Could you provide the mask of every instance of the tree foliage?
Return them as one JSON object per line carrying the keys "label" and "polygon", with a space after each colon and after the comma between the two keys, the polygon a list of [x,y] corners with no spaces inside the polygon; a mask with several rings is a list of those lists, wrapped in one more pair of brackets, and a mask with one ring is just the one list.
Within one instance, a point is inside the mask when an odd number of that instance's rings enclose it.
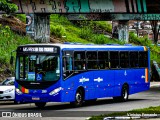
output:
{"label": "tree foliage", "polygon": [[12,3],[7,0],[0,0],[0,11],[4,11],[6,14],[10,14],[16,12],[18,9],[17,5],[16,5]]}

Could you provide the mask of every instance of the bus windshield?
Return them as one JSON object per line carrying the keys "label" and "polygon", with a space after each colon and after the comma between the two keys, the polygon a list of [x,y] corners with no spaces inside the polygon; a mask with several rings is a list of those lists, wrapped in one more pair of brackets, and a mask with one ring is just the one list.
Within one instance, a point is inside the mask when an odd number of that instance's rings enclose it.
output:
{"label": "bus windshield", "polygon": [[47,55],[41,54],[29,54],[27,55],[25,54],[17,56],[16,73],[16,80],[25,81],[41,82],[46,81],[57,81],[59,79],[60,75],[60,62],[59,57],[58,55],[48,54]]}

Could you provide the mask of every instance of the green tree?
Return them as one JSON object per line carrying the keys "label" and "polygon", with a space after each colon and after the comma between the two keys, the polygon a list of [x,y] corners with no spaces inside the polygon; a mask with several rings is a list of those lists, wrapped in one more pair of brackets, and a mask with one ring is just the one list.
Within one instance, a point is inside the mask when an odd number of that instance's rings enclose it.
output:
{"label": "green tree", "polygon": [[4,11],[6,14],[10,14],[16,12],[18,9],[17,5],[16,5],[12,3],[7,0],[0,0],[0,11]]}

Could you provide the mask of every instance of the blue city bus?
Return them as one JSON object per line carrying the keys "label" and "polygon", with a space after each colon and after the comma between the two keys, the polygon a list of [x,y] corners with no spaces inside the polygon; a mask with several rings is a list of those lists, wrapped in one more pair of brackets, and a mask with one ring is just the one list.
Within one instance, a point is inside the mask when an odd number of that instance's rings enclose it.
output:
{"label": "blue city bus", "polygon": [[150,52],[149,48],[145,46],[117,45],[107,45],[81,44],[66,43],[62,44],[34,44],[22,45],[18,47],[16,51],[15,88],[16,88],[15,99],[17,102],[28,103],[35,103],[36,107],[43,108],[47,102],[70,102],[74,106],[78,107],[82,105],[86,101],[92,101],[98,98],[108,97],[112,97],[116,100],[127,101],[129,95],[147,90],[149,89],[150,85],[150,77],[149,73],[150,69]]}

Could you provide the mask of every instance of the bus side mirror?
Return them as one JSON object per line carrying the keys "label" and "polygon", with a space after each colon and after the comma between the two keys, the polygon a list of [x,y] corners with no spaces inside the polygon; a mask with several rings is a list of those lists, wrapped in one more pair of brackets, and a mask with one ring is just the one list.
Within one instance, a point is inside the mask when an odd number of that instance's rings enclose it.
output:
{"label": "bus side mirror", "polygon": [[13,65],[14,57],[12,55],[10,59],[10,64]]}
{"label": "bus side mirror", "polygon": [[13,65],[14,59],[13,52],[15,52],[15,51],[14,49],[11,53],[10,64]]}

